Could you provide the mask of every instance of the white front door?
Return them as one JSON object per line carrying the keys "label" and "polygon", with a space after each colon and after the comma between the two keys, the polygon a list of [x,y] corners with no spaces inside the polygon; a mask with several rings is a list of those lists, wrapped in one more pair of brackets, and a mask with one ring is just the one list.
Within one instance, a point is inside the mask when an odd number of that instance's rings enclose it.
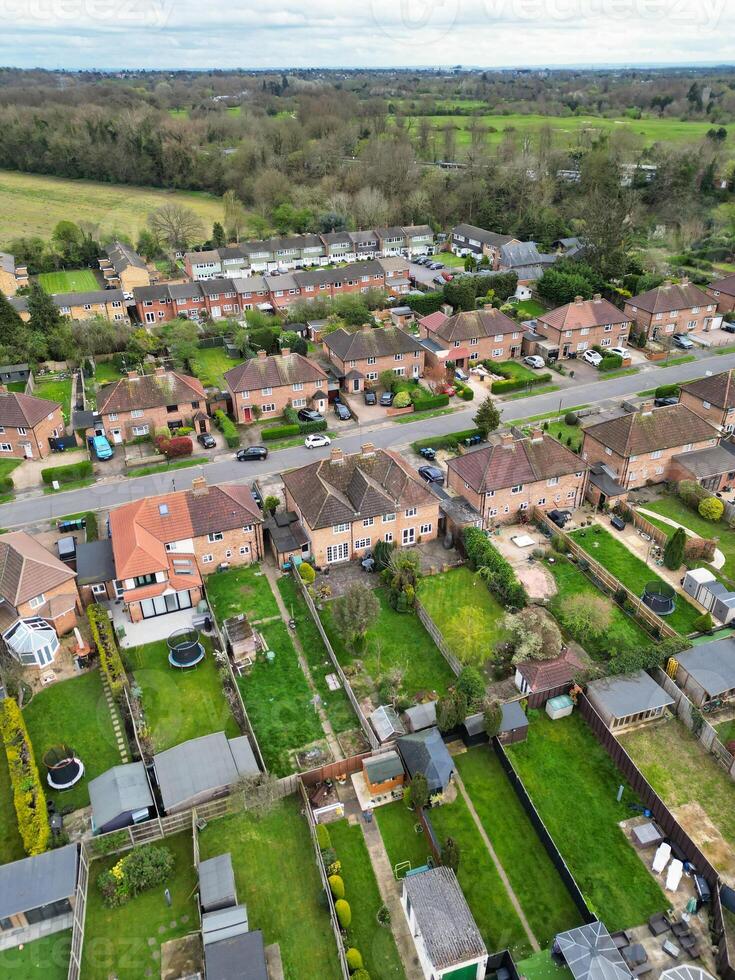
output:
{"label": "white front door", "polygon": [[23,451],[25,459],[32,459],[33,455],[32,444],[28,442],[23,442],[25,443],[20,443],[20,446]]}
{"label": "white front door", "polygon": [[349,560],[349,544],[347,541],[342,543],[328,546],[326,550],[327,560],[328,563],[334,563]]}
{"label": "white front door", "polygon": [[405,547],[405,545],[413,544],[415,541],[415,528],[411,527],[403,529],[402,534],[402,543]]}
{"label": "white front door", "polygon": [[118,428],[112,430],[113,442],[116,444],[121,444],[123,440],[122,437],[121,430]]}

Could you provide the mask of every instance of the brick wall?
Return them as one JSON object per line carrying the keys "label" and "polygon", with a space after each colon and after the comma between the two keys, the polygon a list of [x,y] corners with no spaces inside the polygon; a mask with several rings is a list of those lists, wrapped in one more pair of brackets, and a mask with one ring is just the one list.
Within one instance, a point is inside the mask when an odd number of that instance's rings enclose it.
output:
{"label": "brick wall", "polygon": [[518,521],[519,512],[524,509],[529,515],[534,505],[545,511],[557,508],[573,510],[581,505],[584,499],[587,480],[587,471],[581,472],[579,476],[572,474],[560,477],[556,485],[550,486],[546,480],[524,485],[520,492],[512,493],[510,488],[495,491],[494,495],[481,494],[468,487],[455,471],[449,466],[448,471],[448,486],[457,493],[464,496],[483,516],[485,527]]}
{"label": "brick wall", "polygon": [[[221,562],[237,566],[261,560],[263,556],[263,532],[261,523],[253,523],[248,531],[244,531],[242,527],[222,532],[223,536],[222,541],[209,541],[207,535],[194,538],[194,551],[201,574],[205,575],[214,571]],[[243,554],[240,549],[245,549]]]}
{"label": "brick wall", "polygon": [[[170,423],[178,422],[186,426],[193,426],[193,416],[199,409],[193,407],[191,402],[178,403],[176,412],[168,412],[166,406],[161,406],[143,409],[143,415],[139,417],[134,417],[132,412],[106,413],[101,416],[105,431],[112,442],[118,442],[115,433],[119,432],[123,441],[127,441],[137,438],[134,429],[148,426],[148,433],[139,433],[139,435],[149,434],[153,436],[158,429],[166,429]],[[206,408],[206,402],[202,399],[199,406],[203,412]],[[196,429],[200,431],[197,424]]]}
{"label": "brick wall", "polygon": [[710,298],[717,304],[719,313],[724,314],[731,313],[735,308],[735,296],[719,292],[707,287],[705,291]]}
{"label": "brick wall", "polygon": [[[70,632],[76,624],[77,620],[76,614],[81,605],[75,580],[71,579],[66,582],[47,590],[43,594],[46,601],[58,596],[74,596],[75,604],[69,611],[62,614],[55,620],[49,620],[60,635]],[[40,615],[39,608],[34,608],[29,601],[18,604],[17,609],[19,616],[24,617],[31,617]]]}
{"label": "brick wall", "polygon": [[[282,415],[289,402],[297,410],[304,408],[312,408],[317,411],[324,412],[327,406],[327,381],[323,380],[319,389],[314,382],[304,382],[302,390],[294,391],[293,385],[284,385],[272,388],[270,394],[263,394],[262,389],[255,389],[246,393],[240,392],[236,393],[232,392],[233,407],[236,421],[240,423],[247,423],[253,421],[252,411],[253,405],[261,409],[261,418],[264,422],[274,420]],[[272,411],[264,412],[264,406],[273,406]]]}
{"label": "brick wall", "polygon": [[370,385],[377,386],[380,374],[384,371],[391,371],[407,379],[416,378],[423,374],[424,368],[425,354],[423,348],[417,347],[418,357],[413,352],[403,353],[400,360],[396,360],[394,354],[375,358],[375,364],[368,363],[367,357],[353,361],[344,361],[328,349],[325,344],[323,349],[330,361],[345,375],[354,370],[361,372],[366,378],[344,383],[352,391],[362,391],[366,382]]}
{"label": "brick wall", "polygon": [[686,447],[682,445],[663,450],[658,458],[654,458],[652,453],[641,454],[637,457],[624,458],[614,452],[608,455],[603,444],[588,434],[585,434],[582,450],[582,457],[589,465],[600,461],[613,469],[619,482],[629,489],[645,486],[648,483],[660,483],[672,479],[672,458],[685,452],[701,449],[716,444],[716,439],[707,440],[691,444]]}
{"label": "brick wall", "polygon": [[608,347],[625,346],[629,336],[630,323],[608,325],[612,328],[607,330],[604,325],[600,325],[588,328],[580,328],[572,330],[560,330],[547,325],[538,320],[537,332],[559,347],[561,357],[567,357],[570,353],[582,351],[598,345],[602,347]]}
{"label": "brick wall", "polygon": [[726,410],[721,407],[712,405],[705,407],[704,401],[690,392],[682,391],[679,399],[681,403],[685,405],[698,415],[716,425],[735,426],[735,409]]}
{"label": "brick wall", "polygon": [[[26,429],[23,435],[18,428],[5,427],[4,431],[0,432],[0,446],[10,445],[10,449],[0,449],[0,459],[9,457],[22,458],[28,457],[37,458],[44,458],[50,455],[49,438],[64,435],[65,431],[63,416],[60,409],[56,409],[34,427]],[[24,448],[24,444],[31,446],[29,452]]]}
{"label": "brick wall", "polygon": [[634,307],[631,303],[627,302],[625,306],[625,314],[637,323],[639,330],[645,333],[649,339],[653,339],[655,332],[657,339],[670,338],[676,333],[704,332],[707,321],[716,314],[717,306],[714,302],[710,305],[697,308],[699,312],[694,312],[694,308],[657,314],[652,314]]}

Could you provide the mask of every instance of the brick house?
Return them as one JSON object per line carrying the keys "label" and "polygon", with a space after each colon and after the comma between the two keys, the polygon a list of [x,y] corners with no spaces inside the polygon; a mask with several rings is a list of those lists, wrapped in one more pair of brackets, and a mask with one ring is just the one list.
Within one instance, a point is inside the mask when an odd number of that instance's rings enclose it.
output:
{"label": "brick house", "polygon": [[151,282],[151,277],[144,259],[130,246],[118,240],[105,248],[105,257],[99,259],[100,268],[107,284],[121,289],[125,293],[132,294],[133,288],[149,286]]}
{"label": "brick house", "polygon": [[144,287],[138,287],[133,290],[133,294],[137,315],[140,321],[147,326],[173,319],[177,316],[169,291],[168,285],[163,284]]}
{"label": "brick house", "polygon": [[590,300],[584,300],[579,296],[572,302],[537,317],[536,332],[558,347],[560,358],[567,358],[573,353],[579,353],[598,344],[601,348],[624,346],[628,339],[631,324],[629,318],[608,301],[597,294]]}
{"label": "brick house", "polygon": [[498,440],[476,451],[463,454],[447,462],[448,486],[469,501],[482,516],[485,527],[517,522],[520,512],[530,512],[535,505],[544,511],[559,508],[574,510],[583,502],[586,487],[588,466],[576,454],[540,429],[535,429],[530,437],[517,440],[511,432],[501,434]]}
{"label": "brick house", "polygon": [[232,278],[215,278],[198,282],[204,301],[206,312],[211,319],[230,318],[240,314],[240,300],[236,285]]}
{"label": "brick house", "polygon": [[638,411],[592,425],[585,429],[581,457],[589,464],[604,463],[621,486],[627,489],[663,482],[671,478],[672,458],[677,455],[717,445],[719,433],[711,424],[684,405],[680,404],[654,409],[649,401]]}
{"label": "brick house", "polygon": [[202,596],[202,575],[215,570],[218,564],[245,565],[263,558],[262,517],[247,485],[208,486],[204,476],[193,479],[192,489],[139,500],[111,511],[110,524],[116,579],[116,597],[122,599],[133,622],[196,606]]}
{"label": "brick house", "polygon": [[[128,306],[121,289],[104,289],[89,291],[52,294],[51,298],[61,315],[75,321],[86,321],[99,316],[114,322],[129,322]],[[30,318],[26,296],[17,296],[9,300],[24,322],[28,322]]]}
{"label": "brick house", "polygon": [[723,314],[732,313],[735,308],[735,274],[732,274],[713,282],[706,288],[707,295],[717,303],[719,312]]}
{"label": "brick house", "polygon": [[47,457],[50,453],[49,439],[64,436],[65,426],[60,403],[26,394],[8,391],[4,385],[0,385],[0,458],[9,456],[30,459]]}
{"label": "brick house", "polygon": [[451,250],[455,255],[462,256],[471,255],[478,259],[487,256],[490,260],[490,268],[497,270],[500,266],[500,257],[502,247],[509,244],[520,244],[519,240],[512,236],[494,233],[473,225],[462,223],[453,228],[450,237],[450,244]]}
{"label": "brick house", "polygon": [[520,325],[498,310],[490,307],[481,310],[460,312],[441,320],[436,313],[419,321],[419,335],[431,343],[426,344],[427,360],[441,365],[450,359],[458,367],[465,369],[469,361],[480,360],[504,361],[518,356],[521,352],[523,331]]}
{"label": "brick house", "polygon": [[125,378],[101,387],[97,397],[98,413],[110,441],[116,444],[155,434],[157,430],[167,428],[173,430],[186,426],[195,428],[197,432],[209,432],[209,418],[206,413],[206,394],[199,379],[162,368],[156,368],[154,375],[143,375],[131,370]]}
{"label": "brick house", "polygon": [[419,541],[436,539],[439,519],[438,499],[424,486],[415,472],[398,454],[365,443],[358,454],[345,455],[340,448],[332,447],[330,458],[282,473],[287,509],[296,513],[310,540],[311,553],[318,565],[331,564],[361,557],[372,549],[379,540],[394,542],[400,546],[412,546]]}
{"label": "brick house", "polygon": [[704,377],[681,386],[679,402],[686,406],[702,418],[732,434],[735,429],[735,383],[732,370]]}
{"label": "brick house", "polygon": [[19,287],[28,285],[28,274],[26,266],[16,266],[14,255],[0,251],[0,292],[7,297],[11,297],[15,295]]}
{"label": "brick house", "polygon": [[335,367],[345,389],[351,392],[363,391],[365,385],[376,386],[381,372],[390,371],[400,377],[417,380],[423,373],[425,352],[418,340],[398,327],[382,327],[359,330],[351,333],[344,329],[337,330],[324,337],[322,342],[324,354]]}
{"label": "brick house", "polygon": [[717,303],[709,296],[686,279],[679,284],[665,283],[626,301],[624,311],[627,318],[636,322],[639,331],[649,340],[663,340],[677,334],[694,333],[706,333],[719,324],[717,316]]}
{"label": "brick house", "polygon": [[224,376],[227,387],[232,396],[235,419],[239,424],[253,421],[253,410],[257,405],[264,420],[282,415],[289,402],[296,411],[308,407],[323,413],[327,407],[328,387],[328,375],[316,363],[285,347],[279,355],[268,356],[265,351],[259,351],[257,357],[248,360],[226,372]]}

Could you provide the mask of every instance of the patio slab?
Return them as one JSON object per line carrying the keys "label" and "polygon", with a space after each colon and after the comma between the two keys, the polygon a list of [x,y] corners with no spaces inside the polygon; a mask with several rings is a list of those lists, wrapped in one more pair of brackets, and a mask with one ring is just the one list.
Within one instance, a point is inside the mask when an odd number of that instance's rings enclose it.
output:
{"label": "patio slab", "polygon": [[144,645],[167,639],[172,632],[182,627],[191,626],[193,618],[196,614],[196,608],[180,610],[148,619],[135,623],[131,622],[121,603],[105,603],[108,609],[113,611],[113,624],[117,633],[119,626],[124,630],[124,635],[118,634],[118,641],[121,647],[128,648]]}

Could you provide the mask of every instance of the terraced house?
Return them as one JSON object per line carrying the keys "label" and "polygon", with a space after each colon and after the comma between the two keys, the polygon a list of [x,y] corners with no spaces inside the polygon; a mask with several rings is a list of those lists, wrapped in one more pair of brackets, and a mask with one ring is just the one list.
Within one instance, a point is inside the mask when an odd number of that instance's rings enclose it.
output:
{"label": "terraced house", "polygon": [[325,371],[312,361],[288,348],[283,348],[280,355],[266,355],[265,351],[260,351],[257,357],[250,359],[228,371],[224,377],[232,398],[235,420],[240,423],[250,423],[257,415],[265,419],[281,415],[289,403],[296,410],[310,408],[323,413],[326,409],[328,394],[328,377]]}
{"label": "terraced house", "polygon": [[681,386],[680,393],[680,402],[701,417],[728,433],[735,431],[735,384],[732,370],[705,377]]}
{"label": "terraced house", "polygon": [[15,295],[19,286],[28,286],[28,274],[26,266],[17,266],[13,255],[4,252],[0,252],[0,291],[7,297],[11,297]]}
{"label": "terraced house", "polygon": [[597,294],[590,300],[585,300],[581,297],[576,297],[574,301],[541,315],[537,319],[536,332],[545,338],[558,349],[560,358],[567,358],[597,345],[603,348],[608,347],[624,346],[628,339],[631,322],[628,316]]}
{"label": "terraced house", "polygon": [[0,458],[11,457],[31,459],[44,458],[51,453],[50,439],[64,436],[65,428],[61,405],[57,402],[22,393],[8,391],[4,385],[0,385]]}
{"label": "terraced house", "polygon": [[[129,316],[126,300],[121,289],[104,289],[100,290],[52,294],[51,298],[61,315],[75,321],[86,321],[99,316],[114,322],[129,322]],[[15,296],[9,300],[24,322],[30,321],[27,299],[22,296]]]}
{"label": "terraced house", "polygon": [[105,248],[105,256],[99,259],[100,268],[108,285],[121,289],[130,296],[134,288],[151,285],[151,277],[144,259],[130,246],[118,240]]}
{"label": "terraced house", "polygon": [[510,433],[503,433],[489,445],[449,460],[447,467],[449,487],[465,498],[482,514],[485,527],[517,522],[521,513],[531,511],[534,506],[544,510],[559,508],[573,510],[583,503],[586,487],[588,466],[572,451],[537,427],[529,438],[517,439]]}
{"label": "terraced house", "polygon": [[97,396],[97,410],[106,434],[112,443],[118,444],[154,435],[159,429],[175,430],[185,426],[194,428],[198,432],[209,432],[210,421],[206,411],[206,394],[199,379],[160,367],[152,375],[141,375],[136,371],[130,371],[126,378],[101,387]]}
{"label": "terraced house", "polygon": [[325,355],[334,366],[345,390],[352,392],[358,392],[377,384],[381,372],[390,371],[400,378],[417,379],[423,374],[425,352],[418,339],[397,327],[382,327],[349,332],[341,328],[327,335],[322,342]]}
{"label": "terraced house", "polygon": [[296,512],[309,540],[311,554],[318,565],[331,564],[361,557],[381,539],[405,547],[437,537],[439,501],[421,482],[414,470],[396,453],[377,449],[369,443],[362,446],[360,453],[345,455],[340,448],[333,447],[329,458],[283,473],[287,509]]}
{"label": "terraced house", "polygon": [[717,304],[715,300],[686,279],[679,284],[665,283],[626,301],[623,313],[631,320],[635,322],[639,331],[649,340],[670,340],[674,334],[705,333],[720,326],[721,318],[717,316]]}
{"label": "terraced house", "polygon": [[451,251],[456,255],[461,256],[473,255],[478,260],[486,256],[490,261],[490,267],[497,270],[500,266],[501,247],[511,244],[520,244],[520,241],[512,236],[499,234],[468,224],[462,223],[452,229],[450,240]]}
{"label": "terraced house", "polygon": [[442,365],[451,360],[458,367],[465,369],[469,362],[488,360],[504,361],[519,356],[522,345],[522,332],[520,325],[496,309],[489,307],[482,310],[462,312],[442,319],[438,313],[419,320],[419,331],[427,357],[427,364]]}

